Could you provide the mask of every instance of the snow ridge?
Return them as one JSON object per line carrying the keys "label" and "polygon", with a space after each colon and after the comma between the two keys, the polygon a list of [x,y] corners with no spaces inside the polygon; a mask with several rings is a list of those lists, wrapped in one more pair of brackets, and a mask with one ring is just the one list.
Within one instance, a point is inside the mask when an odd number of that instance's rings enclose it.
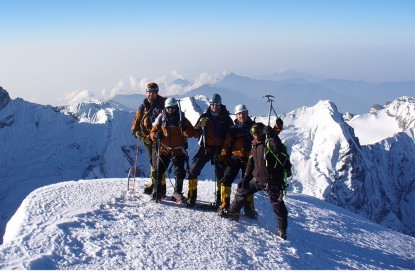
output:
{"label": "snow ridge", "polygon": [[[188,270],[247,269],[263,270],[294,269],[415,269],[415,263],[415,238],[391,231],[343,209],[315,198],[300,194],[290,194],[286,200],[289,211],[289,239],[285,241],[277,237],[273,212],[268,200],[263,193],[256,194],[256,207],[259,213],[259,221],[242,217],[239,223],[221,218],[214,212],[204,212],[182,207],[174,203],[163,202],[157,204],[149,200],[149,196],[141,194],[142,189],[150,180],[143,178],[137,182],[136,192],[126,192],[126,179],[104,179],[63,182],[38,189],[29,195],[8,225],[4,244],[0,246],[0,269],[118,269],[184,269]],[[200,199],[209,201],[213,199],[214,183],[210,181],[200,183]],[[172,193],[173,187],[168,184],[168,194]]]}

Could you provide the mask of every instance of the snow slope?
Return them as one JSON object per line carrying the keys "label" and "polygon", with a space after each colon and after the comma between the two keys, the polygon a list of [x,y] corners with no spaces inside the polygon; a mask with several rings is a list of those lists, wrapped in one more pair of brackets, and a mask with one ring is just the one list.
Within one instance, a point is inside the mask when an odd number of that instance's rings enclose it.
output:
{"label": "snow slope", "polygon": [[[264,270],[287,269],[415,269],[415,238],[385,228],[343,209],[312,197],[300,194],[289,194],[286,200],[289,216],[288,241],[277,238],[274,216],[268,200],[262,192],[256,195],[256,207],[259,212],[259,221],[242,217],[238,223],[221,218],[214,212],[203,212],[171,203],[155,203],[140,192],[149,179],[136,179],[136,192],[126,192],[126,179],[109,179],[70,181],[42,187],[32,192],[24,201],[7,226],[4,244],[0,246],[0,269],[210,269],[251,269]],[[213,201],[214,182],[200,182],[200,200]],[[172,193],[172,186],[168,183],[168,194]]]}

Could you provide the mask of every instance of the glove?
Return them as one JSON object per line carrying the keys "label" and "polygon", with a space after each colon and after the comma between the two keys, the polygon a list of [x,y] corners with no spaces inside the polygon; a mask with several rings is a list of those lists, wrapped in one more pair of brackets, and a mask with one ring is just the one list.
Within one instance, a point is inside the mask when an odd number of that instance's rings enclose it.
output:
{"label": "glove", "polygon": [[206,127],[207,122],[208,118],[206,117],[202,117],[200,120],[200,125],[202,128]]}
{"label": "glove", "polygon": [[147,145],[151,145],[152,143],[152,142],[149,135],[145,136],[141,136],[138,138],[142,139],[143,143]]}
{"label": "glove", "polygon": [[159,131],[154,134],[154,138],[157,140],[161,140],[162,136],[163,138],[163,133],[160,131]]}

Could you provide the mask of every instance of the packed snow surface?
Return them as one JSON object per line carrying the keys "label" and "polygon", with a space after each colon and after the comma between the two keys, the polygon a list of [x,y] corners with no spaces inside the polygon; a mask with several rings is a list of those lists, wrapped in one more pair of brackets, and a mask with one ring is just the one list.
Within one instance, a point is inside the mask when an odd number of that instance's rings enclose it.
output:
{"label": "packed snow surface", "polygon": [[[255,269],[259,270],[296,269],[415,269],[415,238],[385,228],[348,211],[307,195],[289,193],[286,202],[289,214],[288,240],[283,240],[276,235],[277,230],[272,209],[266,195],[262,192],[255,195],[255,204],[259,214],[258,221],[241,216],[239,223],[219,217],[215,212],[205,212],[166,201],[159,203],[152,202],[149,196],[142,193],[143,187],[148,184],[148,178],[136,178],[135,191],[127,191],[127,179],[107,179],[73,181],[58,183],[40,188],[29,194],[7,225],[4,244],[0,246],[0,269],[185,269]],[[214,181],[200,181],[198,187],[200,201],[213,201]],[[168,180],[168,196],[173,192],[172,183]]]}

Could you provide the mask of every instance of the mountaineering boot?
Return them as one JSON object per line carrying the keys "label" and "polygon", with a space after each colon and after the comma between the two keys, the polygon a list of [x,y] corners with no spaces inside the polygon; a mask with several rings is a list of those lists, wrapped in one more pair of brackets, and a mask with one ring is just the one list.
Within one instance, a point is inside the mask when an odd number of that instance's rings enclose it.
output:
{"label": "mountaineering boot", "polygon": [[254,195],[248,195],[246,198],[246,200],[244,206],[244,215],[249,218],[254,219],[258,219],[258,215],[256,211],[255,212],[254,201]]}
{"label": "mountaineering boot", "polygon": [[153,190],[154,185],[153,182],[152,178],[150,182],[144,189],[144,193],[147,194],[151,195]]}
{"label": "mountaineering boot", "polygon": [[236,221],[239,221],[240,215],[240,211],[243,205],[243,201],[239,200],[235,197],[230,206],[229,211],[225,213],[222,215],[221,216],[228,219]]}
{"label": "mountaineering boot", "polygon": [[166,186],[163,187],[162,182],[162,175],[161,175],[155,171],[154,172],[154,181],[153,183],[155,184],[153,188],[152,199],[156,201],[159,201],[164,198],[166,191]]}
{"label": "mountaineering boot", "polygon": [[162,193],[162,186],[161,181],[160,181],[157,186],[157,190],[155,189],[153,190],[152,195],[152,200],[159,201],[164,197]]}
{"label": "mountaineering boot", "polygon": [[278,229],[278,236],[285,240],[287,239],[286,230],[287,229]]}
{"label": "mountaineering boot", "polygon": [[240,217],[240,212],[238,212],[235,210],[230,209],[229,211],[224,212],[220,214],[220,216],[234,221],[239,221]]}
{"label": "mountaineering boot", "polygon": [[183,179],[177,179],[176,177],[176,181],[173,194],[172,197],[176,202],[185,203],[185,197],[184,197],[182,192],[183,186]]}
{"label": "mountaineering boot", "polygon": [[231,187],[221,186],[220,193],[221,191],[221,204],[218,210],[219,215],[221,215],[226,213],[229,211],[230,203]]}
{"label": "mountaineering boot", "polygon": [[151,166],[150,167],[150,181],[148,185],[144,188],[144,193],[147,194],[151,195],[152,194],[155,181],[155,168]]}
{"label": "mountaineering boot", "polygon": [[192,179],[188,179],[188,194],[187,205],[190,207],[194,207],[196,203],[197,195],[197,190],[198,178],[194,178]]}
{"label": "mountaineering boot", "polygon": [[[144,193],[147,194],[151,195],[153,191],[154,185],[153,183],[155,182],[154,179],[155,178],[150,178],[150,182],[144,189]],[[165,176],[163,173],[162,185],[161,183],[162,190],[161,190],[163,197],[166,195],[166,183]]]}

